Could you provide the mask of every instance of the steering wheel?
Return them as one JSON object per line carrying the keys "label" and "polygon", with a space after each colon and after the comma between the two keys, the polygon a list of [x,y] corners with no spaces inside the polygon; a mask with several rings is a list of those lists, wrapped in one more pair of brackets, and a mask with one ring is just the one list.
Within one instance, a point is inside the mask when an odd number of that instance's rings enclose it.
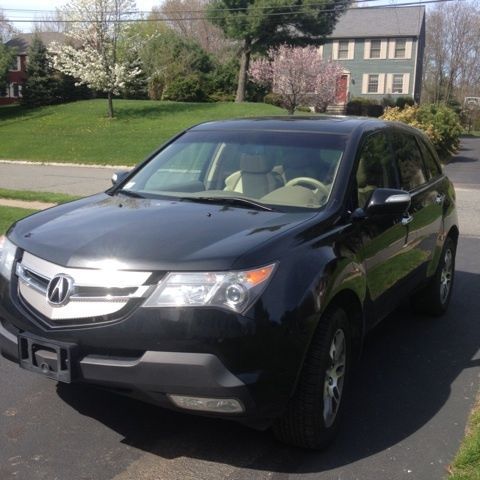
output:
{"label": "steering wheel", "polygon": [[329,193],[329,188],[317,179],[310,177],[297,177],[288,181],[284,186],[289,186],[306,185],[314,191],[314,193],[320,193],[326,197],[328,197]]}

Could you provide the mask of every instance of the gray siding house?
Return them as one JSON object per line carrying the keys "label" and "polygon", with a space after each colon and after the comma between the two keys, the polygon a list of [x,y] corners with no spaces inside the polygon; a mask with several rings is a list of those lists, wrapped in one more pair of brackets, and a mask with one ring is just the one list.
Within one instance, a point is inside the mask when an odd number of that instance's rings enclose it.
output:
{"label": "gray siding house", "polygon": [[321,48],[323,57],[339,62],[344,68],[344,73],[337,83],[337,105],[341,106],[354,97],[366,97],[377,100],[381,100],[388,95],[394,98],[401,96],[409,96],[414,98],[417,103],[420,99],[423,61],[425,42],[425,9],[422,5],[414,7],[369,7],[349,9],[339,20],[334,31]]}

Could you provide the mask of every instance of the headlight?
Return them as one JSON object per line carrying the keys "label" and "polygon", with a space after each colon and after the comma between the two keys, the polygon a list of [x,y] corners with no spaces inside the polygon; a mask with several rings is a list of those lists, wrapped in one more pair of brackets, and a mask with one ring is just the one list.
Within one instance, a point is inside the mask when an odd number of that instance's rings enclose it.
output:
{"label": "headlight", "polygon": [[144,307],[183,307],[216,306],[230,309],[239,313],[245,311],[259,296],[263,291],[272,275],[275,268],[275,264],[251,270],[236,272],[201,272],[169,273],[160,283],[149,299],[145,302]]}
{"label": "headlight", "polygon": [[15,257],[16,250],[16,246],[11,242],[4,236],[0,236],[0,274],[8,280],[10,280],[11,274],[12,269]]}

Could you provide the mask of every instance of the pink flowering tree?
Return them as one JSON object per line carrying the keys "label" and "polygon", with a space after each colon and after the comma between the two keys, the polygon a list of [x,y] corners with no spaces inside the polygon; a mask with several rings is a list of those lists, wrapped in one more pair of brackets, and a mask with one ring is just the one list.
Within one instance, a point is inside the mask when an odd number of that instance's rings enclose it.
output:
{"label": "pink flowering tree", "polygon": [[301,105],[314,107],[323,112],[328,104],[333,103],[335,99],[337,81],[342,73],[342,67],[334,62],[322,60],[319,50],[313,46],[301,48],[284,45],[274,50],[269,50],[267,58],[261,58],[253,61],[249,70],[250,78],[256,83],[270,87],[275,94],[279,95],[282,106],[291,114]]}

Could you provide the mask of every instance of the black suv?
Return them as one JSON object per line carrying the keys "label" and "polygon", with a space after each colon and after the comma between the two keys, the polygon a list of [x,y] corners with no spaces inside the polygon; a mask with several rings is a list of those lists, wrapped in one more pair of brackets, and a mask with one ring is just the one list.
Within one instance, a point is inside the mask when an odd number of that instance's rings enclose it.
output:
{"label": "black suv", "polygon": [[427,139],[415,129],[378,120],[318,117],[288,118],[245,119],[205,123],[182,132],[131,172],[117,175],[113,188],[103,193],[43,211],[17,222],[0,241],[0,352],[24,368],[59,381],[93,383],[173,409],[232,419],[257,428],[272,428],[284,442],[308,448],[322,448],[330,441],[338,426],[352,365],[358,357],[365,333],[409,296],[415,308],[434,315],[442,314],[450,303],[458,231],[454,188],[440,167],[436,153]]}

